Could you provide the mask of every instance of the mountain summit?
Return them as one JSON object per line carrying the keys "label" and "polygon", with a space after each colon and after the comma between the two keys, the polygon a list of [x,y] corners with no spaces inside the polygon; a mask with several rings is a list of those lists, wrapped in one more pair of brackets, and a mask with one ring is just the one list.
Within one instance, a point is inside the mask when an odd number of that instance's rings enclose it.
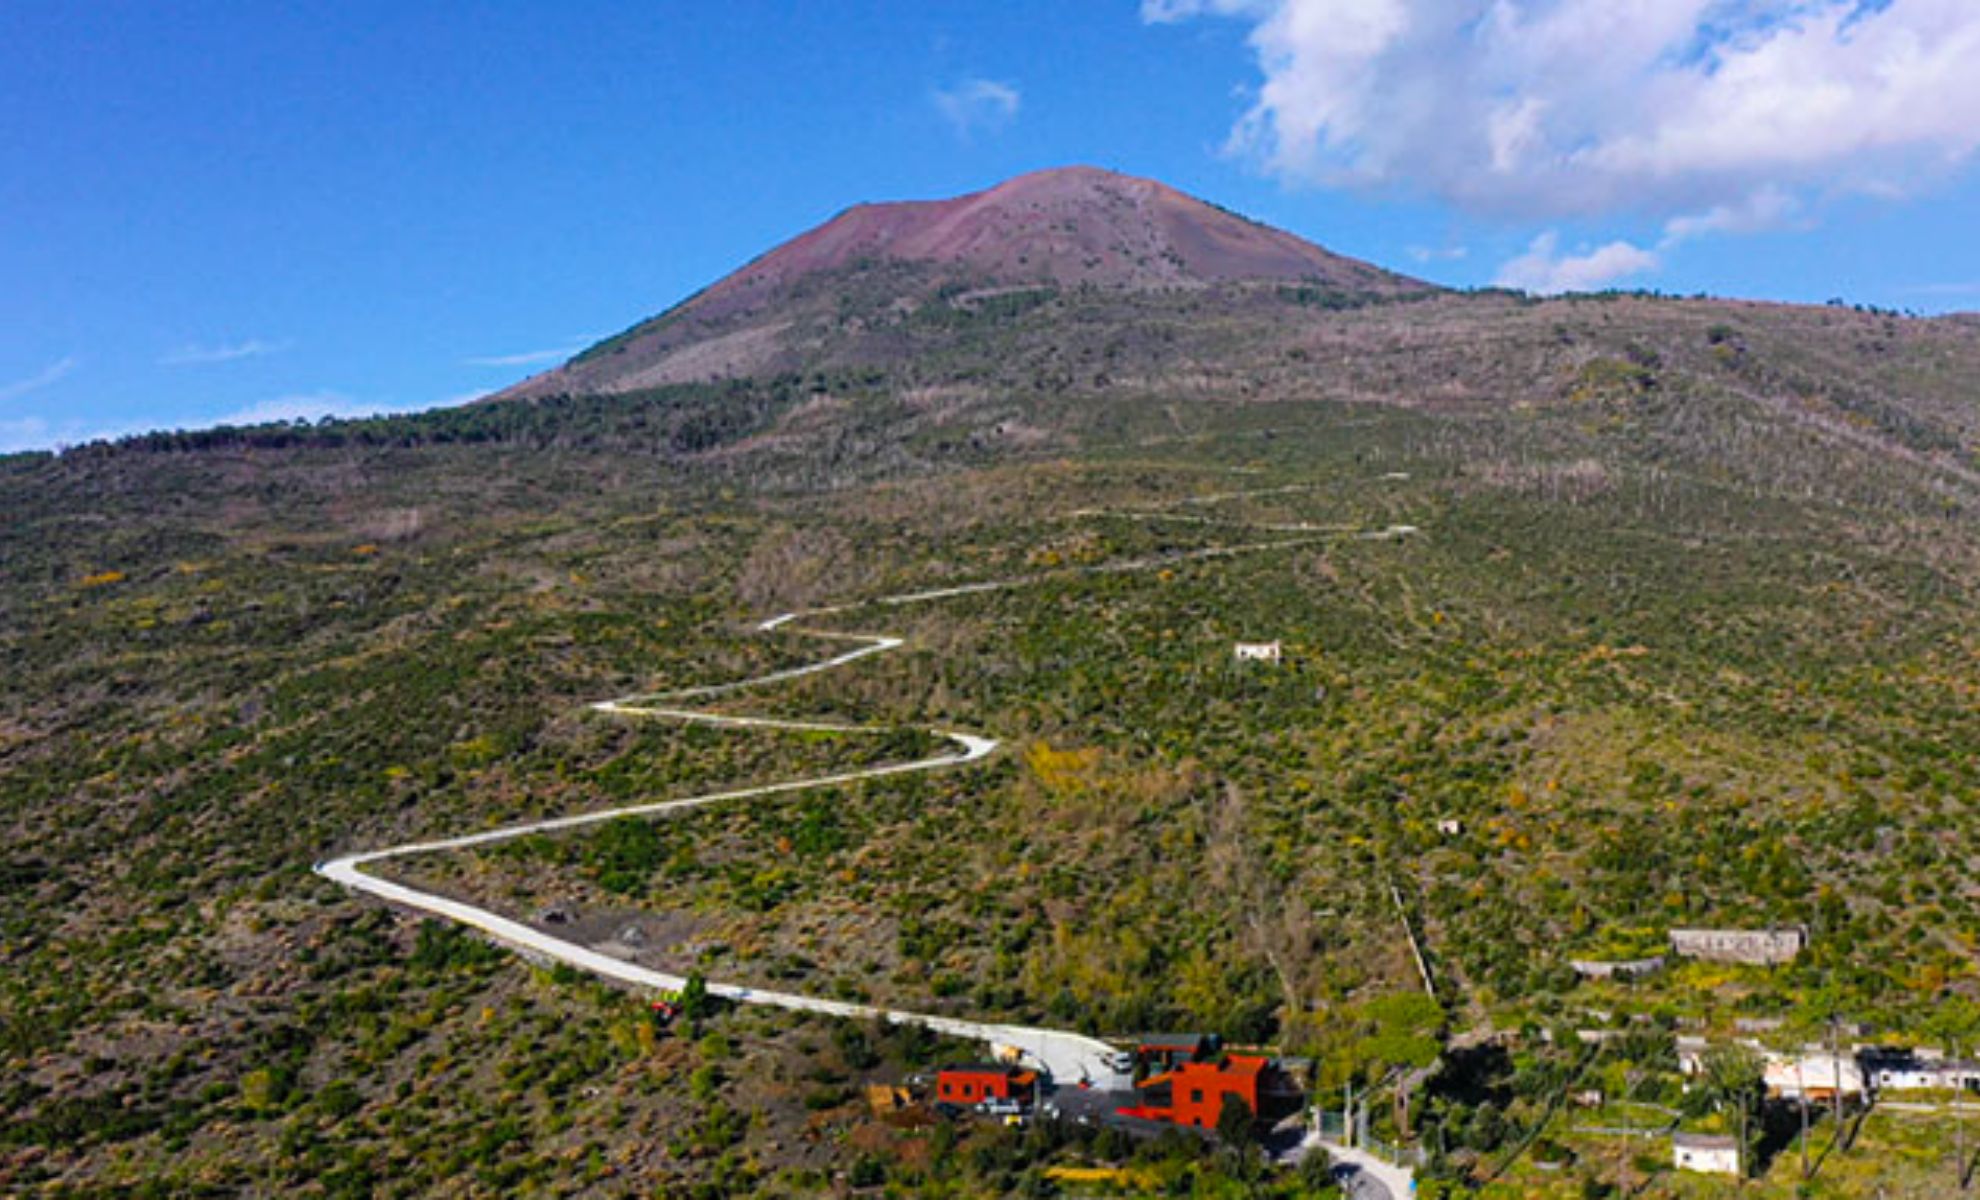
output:
{"label": "mountain summit", "polygon": [[1419,285],[1327,251],[1293,235],[1235,215],[1158,182],[1077,165],[1025,174],[983,191],[946,200],[861,204],[761,257],[707,291],[706,301],[873,258],[965,265],[1007,282],[1091,283],[1135,287],[1183,285],[1248,280],[1311,280],[1335,286],[1385,290]]}
{"label": "mountain summit", "polygon": [[1151,180],[1075,165],[1022,175],[986,190],[944,200],[860,204],[752,261],[668,312],[609,339],[561,367],[525,382],[504,395],[623,391],[664,383],[743,372],[775,364],[781,348],[829,303],[843,318],[849,302],[910,309],[935,297],[977,296],[1000,289],[1060,288],[1087,285],[1129,290],[1199,288],[1259,281],[1293,283],[1365,297],[1385,297],[1433,291],[1430,285],[1331,252],[1282,230],[1260,224]]}

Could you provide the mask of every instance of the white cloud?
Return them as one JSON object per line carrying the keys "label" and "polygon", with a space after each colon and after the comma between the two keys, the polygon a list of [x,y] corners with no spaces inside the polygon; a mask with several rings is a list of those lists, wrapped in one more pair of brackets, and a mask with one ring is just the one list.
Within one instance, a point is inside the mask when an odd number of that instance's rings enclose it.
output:
{"label": "white cloud", "polygon": [[361,400],[331,389],[278,395],[214,417],[166,425],[154,421],[93,424],[74,419],[58,421],[37,415],[0,420],[0,454],[39,449],[58,449],[99,440],[113,440],[151,432],[198,429],[225,426],[241,427],[291,421],[315,421],[326,417],[355,418],[401,414],[460,405],[485,397],[486,391],[467,392],[428,402],[412,403]]}
{"label": "white cloud", "polygon": [[967,78],[951,88],[935,90],[932,99],[937,109],[959,136],[966,140],[979,130],[994,131],[1007,125],[1016,115],[1021,105],[1021,92],[1011,83],[981,78]]}
{"label": "white cloud", "polygon": [[44,418],[32,416],[0,420],[0,454],[9,454],[23,451],[46,448],[50,445],[51,433],[49,424]]}
{"label": "white cloud", "polygon": [[93,424],[85,419],[73,417],[52,418],[46,415],[31,414],[19,418],[0,420],[0,454],[31,450],[54,450],[98,440],[113,439],[145,431],[145,426],[121,423],[108,425]]}
{"label": "white cloud", "polygon": [[80,363],[73,356],[62,358],[31,376],[0,385],[0,401],[11,400],[52,385],[73,372]]}
{"label": "white cloud", "polygon": [[462,360],[467,365],[482,367],[512,367],[542,365],[562,362],[579,352],[584,346],[572,346],[515,353],[472,357]]}
{"label": "white cloud", "polygon": [[1665,223],[1666,242],[1674,243],[1713,233],[1755,233],[1789,226],[1800,218],[1801,205],[1795,196],[1777,186],[1765,186],[1737,202],[1716,205],[1706,211],[1676,216]]}
{"label": "white cloud", "polygon": [[285,341],[266,341],[255,337],[236,343],[222,343],[209,346],[195,343],[182,346],[165,354],[158,360],[160,365],[171,366],[202,365],[222,363],[279,353],[291,348],[292,343]]}
{"label": "white cloud", "polygon": [[1246,20],[1262,78],[1231,142],[1283,178],[1337,186],[1423,192],[1476,213],[1522,217],[1631,213],[1686,223],[1677,236],[1740,230],[1739,215],[1772,208],[1778,220],[1808,197],[1834,193],[1911,194],[1969,161],[1980,144],[1980,7],[1968,0],[1285,0],[1143,0],[1142,17],[1152,23],[1216,16]]}
{"label": "white cloud", "polygon": [[378,406],[365,404],[339,392],[325,389],[313,392],[287,394],[259,401],[216,418],[212,424],[242,426],[296,420],[314,420],[327,416],[348,416],[369,415],[379,410]]}
{"label": "white cloud", "polygon": [[1495,281],[1498,285],[1546,295],[1599,290],[1617,280],[1658,268],[1658,253],[1618,240],[1579,254],[1562,254],[1558,234],[1550,230],[1538,236],[1524,254],[1503,264]]}
{"label": "white cloud", "polygon": [[280,421],[317,420],[325,417],[358,418],[422,411],[431,407],[462,402],[459,396],[438,402],[410,403],[357,399],[335,390],[323,389],[311,392],[286,394],[257,402],[214,419],[210,424],[240,426],[271,423]]}
{"label": "white cloud", "polygon": [[357,399],[331,388],[318,391],[287,394],[260,401],[214,419],[211,424],[241,426],[281,421],[318,420],[327,417],[350,419],[422,412],[437,408],[456,407],[482,399],[491,393],[484,389],[456,393],[434,400],[411,402]]}
{"label": "white cloud", "polygon": [[1414,261],[1421,264],[1427,264],[1443,261],[1460,261],[1469,257],[1469,248],[1462,245],[1435,247],[1412,245],[1405,248],[1405,253]]}

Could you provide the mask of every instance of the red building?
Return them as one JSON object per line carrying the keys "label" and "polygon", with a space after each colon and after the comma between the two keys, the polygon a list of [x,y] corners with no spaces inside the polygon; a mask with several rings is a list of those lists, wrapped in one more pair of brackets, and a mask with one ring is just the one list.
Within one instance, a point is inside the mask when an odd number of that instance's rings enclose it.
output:
{"label": "red building", "polygon": [[1004,1064],[980,1064],[942,1068],[937,1075],[935,1097],[938,1102],[967,1106],[993,1100],[1014,1101],[1021,1104],[1032,1103],[1037,1077],[1035,1072]]}
{"label": "red building", "polygon": [[1298,1089],[1275,1062],[1264,1057],[1232,1054],[1208,1061],[1185,1061],[1138,1084],[1139,1102],[1135,1107],[1121,1109],[1122,1115],[1212,1130],[1218,1123],[1227,1096],[1234,1096],[1250,1111],[1256,1124],[1271,1124],[1297,1110],[1303,1099]]}

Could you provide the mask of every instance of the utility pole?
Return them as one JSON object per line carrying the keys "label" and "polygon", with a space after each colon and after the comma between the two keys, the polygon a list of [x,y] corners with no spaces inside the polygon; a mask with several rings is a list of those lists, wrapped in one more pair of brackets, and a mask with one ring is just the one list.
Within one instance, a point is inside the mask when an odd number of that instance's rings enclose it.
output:
{"label": "utility pole", "polygon": [[[1956,1134],[1956,1174],[1960,1195],[1966,1195],[1969,1191],[1972,1175],[1968,1164],[1965,1134],[1965,1103],[1966,1087],[1960,1075],[1954,1074],[1955,1086],[1953,1100]],[[1953,1061],[1957,1064],[1961,1059],[1960,1048],[1956,1045],[1948,1045],[1953,1052]],[[1970,1052],[1972,1048],[1969,1044],[1965,1049]]]}
{"label": "utility pole", "polygon": [[1740,1131],[1736,1157],[1738,1168],[1738,1188],[1743,1191],[1747,1183],[1749,1145],[1748,1124],[1750,1097],[1745,1094],[1746,1090],[1743,1086],[1739,1100]]}
{"label": "utility pole", "polygon": [[1843,1135],[1846,1112],[1846,1099],[1843,1092],[1839,1051],[1839,1033],[1838,1018],[1832,1010],[1829,1016],[1830,1042],[1829,1046],[1835,1084],[1834,1097],[1836,1128],[1831,1146],[1840,1146]]}
{"label": "utility pole", "polygon": [[1804,1181],[1810,1177],[1810,1167],[1808,1151],[1809,1123],[1809,1105],[1808,1090],[1801,1076],[1801,1067],[1797,1064],[1797,1081],[1799,1089],[1800,1125],[1800,1146],[1801,1174]]}
{"label": "utility pole", "polygon": [[1969,1189],[1970,1175],[1967,1168],[1964,1131],[1965,1127],[1963,1097],[1964,1087],[1956,1089],[1953,1101],[1955,1113],[1956,1139],[1956,1175],[1961,1193],[1965,1194]]}

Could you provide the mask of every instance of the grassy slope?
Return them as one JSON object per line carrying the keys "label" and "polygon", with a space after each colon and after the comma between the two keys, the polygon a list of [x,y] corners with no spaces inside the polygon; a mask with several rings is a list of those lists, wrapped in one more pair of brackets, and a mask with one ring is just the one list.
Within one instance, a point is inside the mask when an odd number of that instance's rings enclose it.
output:
{"label": "grassy slope", "polygon": [[[754,699],[768,709],[984,728],[1018,751],[981,771],[865,790],[823,811],[802,799],[670,822],[660,841],[676,873],[600,889],[601,850],[584,838],[430,867],[519,906],[574,896],[691,914],[711,969],[1106,1029],[1177,1021],[1272,1034],[1354,1066],[1353,1006],[1411,983],[1384,885],[1403,888],[1458,1022],[1587,1021],[1586,1008],[1730,1022],[1834,991],[1851,1015],[1905,1030],[1975,984],[1976,694],[1971,389],[1980,372],[1972,331],[1837,312],[1607,300],[1528,306],[1490,296],[1331,312],[1271,293],[1219,308],[1199,297],[1085,298],[837,343],[845,360],[805,382],[373,426],[176,453],[102,452],[0,465],[6,511],[0,790],[8,1183],[208,1182],[223,1191],[393,1177],[410,1190],[606,1186],[851,1162],[853,1150],[799,1154],[804,1072],[850,1081],[859,1069],[772,1022],[733,1033],[792,1083],[765,1093],[740,1069],[710,1097],[680,1094],[693,1060],[643,1048],[634,1007],[449,944],[418,953],[409,927],[312,880],[306,867],[333,848],[812,769],[872,752],[855,746],[631,729],[576,714],[579,702],[639,688],[734,677],[811,654],[801,642],[739,637],[742,619],[793,604],[1237,540],[1241,529],[1071,517],[1247,486],[1309,489],[1201,511],[1234,518],[1424,526],[1418,542],[1319,546],[1144,575],[1055,578],[1030,589],[887,613],[912,650]],[[1808,921],[1816,951],[1784,973],[1688,970],[1629,993],[1574,987],[1559,966],[1567,951],[1627,949],[1676,922]],[[1284,637],[1294,661],[1268,680],[1228,670],[1231,639]]]}

